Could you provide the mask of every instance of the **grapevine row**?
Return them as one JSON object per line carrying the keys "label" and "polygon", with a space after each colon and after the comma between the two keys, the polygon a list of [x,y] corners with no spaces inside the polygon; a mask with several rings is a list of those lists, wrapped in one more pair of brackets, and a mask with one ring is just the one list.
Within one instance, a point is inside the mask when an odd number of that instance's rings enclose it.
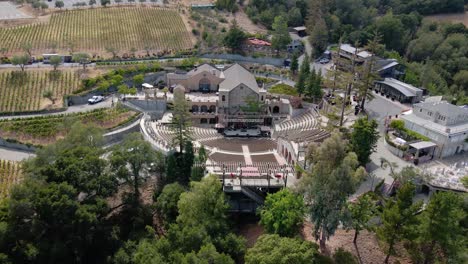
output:
{"label": "grapevine row", "polygon": [[0,46],[6,48],[12,53],[21,51],[19,43],[31,43],[35,51],[49,52],[53,50],[55,45],[59,50],[69,50],[71,46],[75,50],[94,52],[101,52],[108,47],[112,47],[123,52],[127,52],[131,49],[144,50],[147,45],[154,51],[163,50],[178,50],[187,49],[192,47],[190,35],[177,11],[169,9],[138,7],[127,7],[125,8],[85,9],[53,14],[47,22],[0,29]]}
{"label": "grapevine row", "polygon": [[27,70],[23,76],[14,76],[20,74],[18,71],[0,71],[0,112],[23,112],[40,110],[45,107],[44,102],[49,105],[48,99],[43,98],[43,94],[45,90],[53,90],[53,95],[57,100],[55,104],[61,107],[63,96],[71,93],[79,88],[80,84],[79,79],[73,71],[64,71],[56,78],[52,78],[49,71],[35,70]]}
{"label": "grapevine row", "polygon": [[0,199],[7,197],[13,185],[20,182],[22,178],[22,175],[20,163],[11,161],[1,160],[0,161]]}

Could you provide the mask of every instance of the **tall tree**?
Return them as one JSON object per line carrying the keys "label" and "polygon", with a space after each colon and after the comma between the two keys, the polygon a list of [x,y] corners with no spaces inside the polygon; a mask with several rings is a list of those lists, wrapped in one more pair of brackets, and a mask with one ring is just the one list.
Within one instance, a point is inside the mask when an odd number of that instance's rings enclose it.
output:
{"label": "tall tree", "polygon": [[0,251],[7,254],[13,263],[97,263],[104,262],[111,249],[109,245],[115,243],[105,220],[110,210],[105,200],[117,191],[117,181],[107,168],[107,161],[101,157],[103,153],[101,146],[102,130],[93,127],[81,125],[77,123],[65,138],[38,151],[36,157],[27,161],[23,166],[24,175],[24,181],[14,188],[8,201],[2,204],[2,210],[0,214],[0,225],[3,229],[0,233]]}
{"label": "tall tree", "polygon": [[291,38],[289,35],[288,29],[287,20],[285,17],[281,16],[276,16],[272,25],[273,32],[272,33],[272,44],[271,42],[272,48],[273,48],[278,51],[283,50],[285,49],[287,45],[291,42]]}
{"label": "tall tree", "polygon": [[414,245],[410,251],[416,263],[423,263],[425,264],[443,262],[450,259],[455,263],[459,261],[464,262],[460,258],[465,247],[466,239],[466,232],[461,225],[461,221],[466,217],[466,213],[463,209],[463,197],[458,194],[451,192],[437,192],[431,198],[427,206],[420,217],[420,223],[417,229],[418,235],[413,243]]}
{"label": "tall tree", "polygon": [[178,211],[177,204],[179,200],[181,194],[185,192],[184,187],[178,183],[172,183],[165,186],[161,193],[157,198],[156,206],[158,210],[162,215],[167,225],[174,223],[178,215]]}
{"label": "tall tree", "polygon": [[224,37],[223,42],[224,45],[228,47],[234,51],[240,49],[241,46],[243,42],[246,38],[246,35],[244,31],[238,26],[236,21],[235,20],[229,30]]}
{"label": "tall tree", "polygon": [[134,133],[127,136],[121,144],[115,145],[110,156],[110,161],[113,169],[117,174],[117,176],[131,186],[132,190],[132,197],[131,202],[133,206],[138,206],[140,203],[140,189],[143,179],[149,176],[151,170],[158,167],[162,167],[163,157],[162,159],[162,154],[154,150],[150,144],[142,138],[141,134],[137,133]]}
{"label": "tall tree", "polygon": [[307,55],[308,54],[304,54],[304,58],[300,68],[298,79],[298,81],[295,86],[298,93],[300,95],[304,94],[306,85],[306,81],[310,73],[310,66],[309,59]]}
{"label": "tall tree", "polygon": [[325,249],[326,240],[333,235],[341,221],[345,220],[344,210],[348,196],[354,192],[356,184],[362,178],[362,169],[358,169],[358,162],[355,153],[346,153],[346,144],[342,139],[340,133],[334,133],[318,147],[311,147],[309,157],[314,157],[310,161],[312,164],[310,171],[301,180],[301,184],[300,188],[304,195],[308,199],[306,203],[310,204],[309,210],[311,219],[314,225],[313,233],[316,239],[320,241],[321,248]]}
{"label": "tall tree", "polygon": [[174,106],[172,118],[170,126],[170,129],[174,132],[176,136],[174,137],[172,142],[174,146],[179,146],[179,153],[182,153],[187,141],[190,141],[191,128],[190,115],[189,111],[190,107],[187,102],[185,98],[185,92],[176,90],[174,93]]}
{"label": "tall tree", "polygon": [[316,19],[315,24],[312,29],[310,35],[309,40],[313,48],[313,56],[317,57],[318,56],[326,50],[328,43],[328,29],[327,25],[325,21],[321,16],[320,18]]}
{"label": "tall tree", "polygon": [[340,122],[340,126],[343,126],[344,119],[344,115],[346,107],[350,101],[350,97],[351,91],[353,88],[355,84],[356,70],[357,69],[356,65],[356,61],[358,50],[359,43],[356,41],[354,45],[356,47],[355,50],[354,54],[352,54],[351,65],[351,73],[350,80],[348,80],[348,81],[344,97],[341,111]]}
{"label": "tall tree", "polygon": [[305,95],[310,98],[313,98],[313,92],[315,88],[316,82],[316,73],[315,68],[312,68],[312,71],[309,73],[307,82],[306,84]]}
{"label": "tall tree", "polygon": [[292,57],[291,62],[290,69],[292,73],[293,74],[295,75],[296,74],[299,67],[298,62],[298,57],[297,53],[294,53]]}
{"label": "tall tree", "polygon": [[396,243],[410,237],[414,236],[414,232],[417,221],[415,213],[421,209],[421,203],[417,203],[413,204],[413,199],[415,188],[413,184],[408,182],[403,185],[398,191],[395,200],[389,200],[386,205],[381,216],[382,224],[377,230],[378,237],[388,245],[386,250],[387,254],[384,263],[388,263],[390,256],[396,254],[395,247]]}
{"label": "tall tree", "polygon": [[362,72],[360,80],[360,87],[361,105],[361,109],[364,109],[366,99],[372,95],[368,91],[372,89],[375,80],[379,78],[376,67],[377,53],[384,47],[380,44],[381,40],[381,36],[378,31],[374,31],[371,39],[366,46],[366,49],[373,54],[368,62],[365,63],[363,72]]}
{"label": "tall tree", "polygon": [[285,189],[273,194],[269,194],[266,198],[265,203],[260,212],[260,224],[265,227],[268,233],[278,234],[281,236],[293,236],[297,235],[298,231],[304,220],[305,210],[305,206],[302,197],[293,193],[287,189]]}
{"label": "tall tree", "polygon": [[354,202],[348,202],[348,210],[350,214],[351,219],[349,227],[355,230],[355,234],[352,242],[356,245],[358,236],[361,230],[368,229],[370,228],[369,222],[373,216],[376,210],[375,202],[371,199],[370,195],[362,195]]}
{"label": "tall tree", "polygon": [[380,136],[378,130],[377,131],[378,125],[374,119],[370,120],[366,117],[358,119],[352,126],[353,129],[351,134],[350,143],[351,150],[356,153],[361,166],[365,166],[370,160],[370,155],[376,151],[376,147],[378,140]]}

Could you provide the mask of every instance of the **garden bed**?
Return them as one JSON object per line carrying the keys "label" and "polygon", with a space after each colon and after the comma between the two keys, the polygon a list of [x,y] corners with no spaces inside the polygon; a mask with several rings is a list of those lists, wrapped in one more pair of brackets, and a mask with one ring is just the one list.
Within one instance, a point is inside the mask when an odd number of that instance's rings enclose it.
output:
{"label": "garden bed", "polygon": [[97,109],[92,111],[66,115],[64,114],[48,116],[43,116],[28,118],[22,118],[0,121],[0,137],[11,141],[15,141],[19,143],[37,146],[41,146],[50,144],[65,136],[74,122],[81,122],[85,124],[92,124],[100,127],[106,130],[111,130],[123,124],[127,124],[136,117],[138,113],[121,106],[112,108]]}

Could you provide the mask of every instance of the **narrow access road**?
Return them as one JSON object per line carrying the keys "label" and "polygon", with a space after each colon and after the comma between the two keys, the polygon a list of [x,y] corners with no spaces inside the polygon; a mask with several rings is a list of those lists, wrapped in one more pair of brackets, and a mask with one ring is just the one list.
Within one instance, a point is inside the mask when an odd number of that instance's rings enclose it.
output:
{"label": "narrow access road", "polygon": [[35,154],[21,151],[19,150],[14,150],[1,147],[0,148],[0,160],[20,161],[30,158],[35,156]]}
{"label": "narrow access road", "polygon": [[[51,113],[42,113],[34,114],[20,115],[0,116],[0,120],[10,119],[21,118],[27,118],[39,116],[50,116],[64,114],[69,114],[73,113],[86,112],[91,110],[103,108],[107,108],[111,107],[112,103],[112,97],[108,97],[102,102],[95,104],[92,105],[88,104],[71,106],[67,108],[67,110],[61,112]],[[114,102],[118,101],[115,97]]]}

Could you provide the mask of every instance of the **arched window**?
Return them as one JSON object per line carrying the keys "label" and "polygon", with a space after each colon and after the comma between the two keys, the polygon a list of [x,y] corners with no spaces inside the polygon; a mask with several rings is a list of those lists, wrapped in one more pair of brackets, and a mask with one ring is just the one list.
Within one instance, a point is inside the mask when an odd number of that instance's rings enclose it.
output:
{"label": "arched window", "polygon": [[210,85],[210,80],[206,78],[202,78],[199,82],[199,91],[202,92],[208,92],[210,91],[211,83]]}
{"label": "arched window", "polygon": [[206,113],[208,111],[208,107],[206,105],[202,105],[201,108],[201,112]]}
{"label": "arched window", "polygon": [[192,108],[192,112],[195,112],[193,113],[198,112],[199,112],[199,108],[198,105],[193,105]]}
{"label": "arched window", "polygon": [[273,109],[273,113],[279,113],[279,106],[274,106]]}
{"label": "arched window", "polygon": [[224,102],[226,98],[225,99],[225,95],[222,95],[222,101]]}
{"label": "arched window", "polygon": [[209,112],[211,113],[215,113],[216,111],[216,106],[215,105],[211,105],[209,108]]}
{"label": "arched window", "polygon": [[261,101],[265,100],[264,99],[263,94],[261,97]]}

